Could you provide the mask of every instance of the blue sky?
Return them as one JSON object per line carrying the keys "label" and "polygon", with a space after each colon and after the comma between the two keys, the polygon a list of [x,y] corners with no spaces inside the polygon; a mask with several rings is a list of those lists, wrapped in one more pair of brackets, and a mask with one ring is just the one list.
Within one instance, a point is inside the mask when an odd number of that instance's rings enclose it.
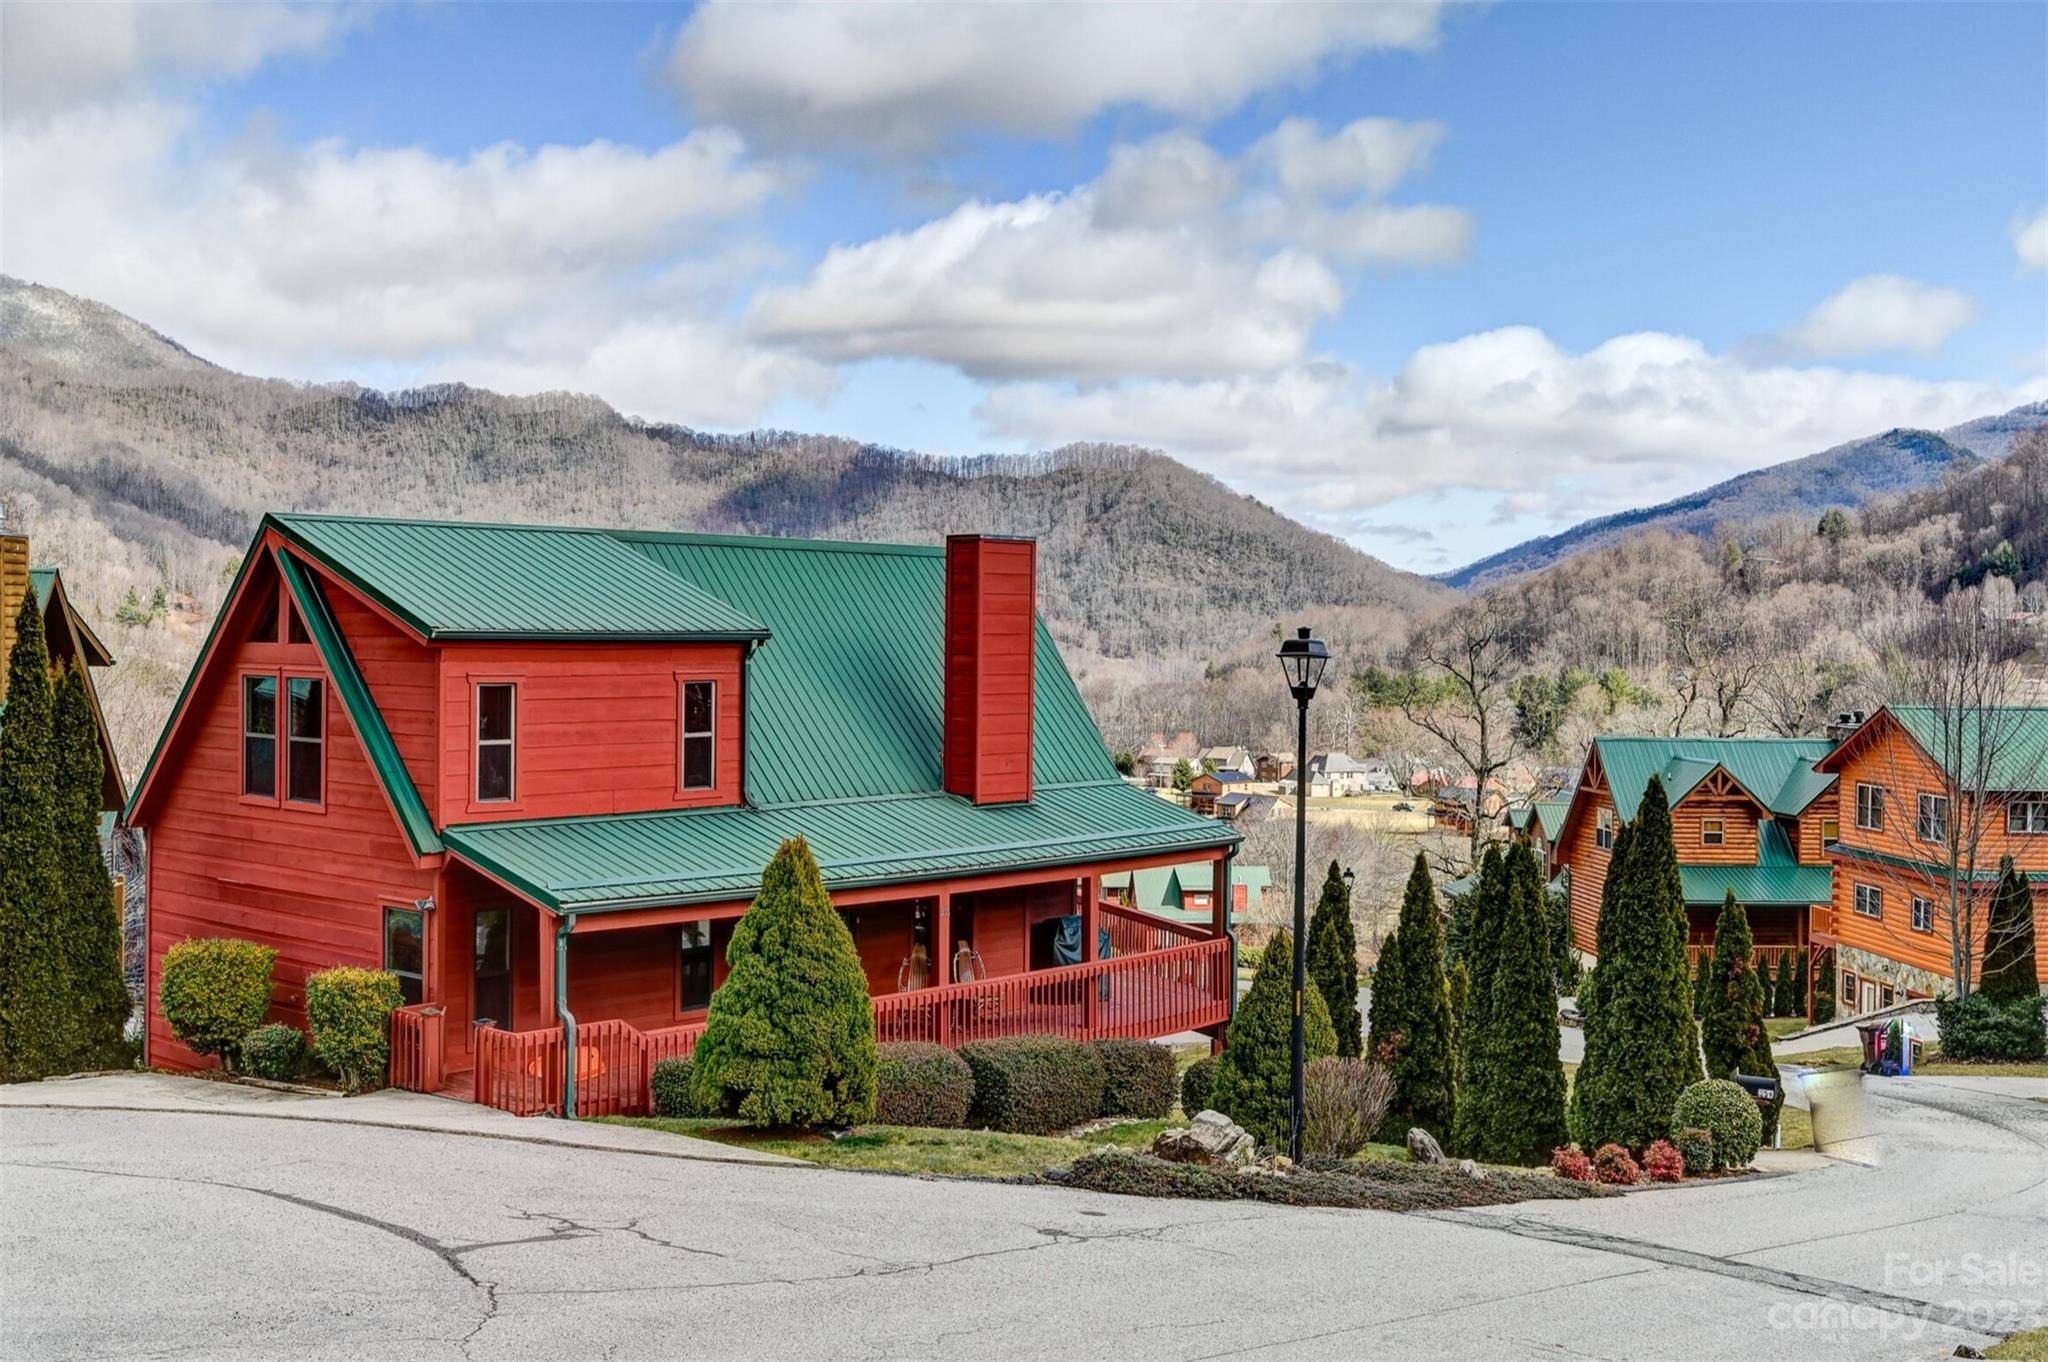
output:
{"label": "blue sky", "polygon": [[634,414],[719,429],[785,425],[953,454],[1103,438],[1153,445],[1402,566],[1437,571],[1530,536],[1893,425],[1944,425],[2048,393],[2048,8],[2036,5],[1502,5],[1270,10],[1243,20],[1184,9],[466,5],[7,8],[0,267],[112,303],[244,371],[394,384],[457,378],[514,391],[585,389]]}

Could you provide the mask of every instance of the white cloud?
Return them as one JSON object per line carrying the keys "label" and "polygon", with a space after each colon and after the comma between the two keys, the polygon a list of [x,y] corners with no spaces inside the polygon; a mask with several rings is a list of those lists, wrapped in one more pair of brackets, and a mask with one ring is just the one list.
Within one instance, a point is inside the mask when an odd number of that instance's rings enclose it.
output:
{"label": "white cloud", "polygon": [[1425,164],[1448,131],[1436,121],[1411,123],[1383,117],[1368,117],[1354,121],[1325,139],[1313,119],[1292,117],[1285,120],[1259,144],[1255,154],[1271,163],[1280,186],[1291,194],[1327,199],[1362,192],[1383,195]]}
{"label": "white cloud", "polygon": [[2044,208],[2029,220],[2016,218],[2011,230],[2015,250],[2023,266],[2033,270],[2048,270],[2048,208]]}
{"label": "white cloud", "polygon": [[95,3],[17,2],[0,6],[0,86],[7,118],[38,116],[123,90],[151,77],[165,74],[200,79],[245,75],[273,56],[314,51],[363,17],[364,8],[338,5],[147,3],[107,0]]}
{"label": "white cloud", "polygon": [[1105,108],[1128,104],[1191,120],[1222,114],[1262,90],[1311,80],[1326,68],[1374,50],[1428,48],[1438,40],[1443,6],[1435,0],[1317,5],[993,4],[932,5],[897,1],[827,6],[711,0],[690,16],[668,58],[670,83],[703,115],[774,143],[917,150],[981,128],[1034,136],[1068,133]]}
{"label": "white cloud", "polygon": [[1966,293],[1894,275],[1874,275],[1856,279],[1818,305],[1788,336],[1798,349],[1815,356],[1846,356],[1901,350],[1926,356],[1937,352],[1953,333],[1975,321],[1976,305]]}
{"label": "white cloud", "polygon": [[1050,383],[1009,384],[993,389],[977,413],[992,433],[1050,446],[1076,439],[1155,445],[1335,530],[1362,524],[1369,509],[1420,492],[1469,487],[1507,495],[1524,514],[1597,514],[1650,503],[1727,477],[1898,425],[1940,428],[2048,394],[2048,376],[2023,385],[1939,381],[1826,367],[1754,366],[1681,336],[1651,332],[1621,336],[1582,352],[1568,352],[1535,327],[1508,327],[1418,349],[1391,381],[1377,382],[1338,362],[1310,362],[1274,373],[1187,381],[1140,381],[1082,391]]}

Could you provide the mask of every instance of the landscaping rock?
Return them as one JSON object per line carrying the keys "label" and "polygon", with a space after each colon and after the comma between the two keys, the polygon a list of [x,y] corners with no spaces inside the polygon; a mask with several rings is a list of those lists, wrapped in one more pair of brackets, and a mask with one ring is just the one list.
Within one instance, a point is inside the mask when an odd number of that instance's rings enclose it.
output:
{"label": "landscaping rock", "polygon": [[1437,1165],[1445,1162],[1445,1155],[1437,1142],[1426,1130],[1416,1127],[1409,1130],[1406,1137],[1406,1146],[1412,1160],[1422,1164]]}
{"label": "landscaping rock", "polygon": [[1483,1182],[1488,1180],[1488,1174],[1471,1159],[1467,1158],[1460,1161],[1458,1165],[1459,1172],[1465,1176],[1475,1181]]}
{"label": "landscaping rock", "polygon": [[1220,1112],[1204,1110],[1196,1115],[1188,1127],[1164,1130],[1155,1138],[1152,1153],[1162,1160],[1213,1167],[1238,1167],[1250,1162],[1256,1153],[1255,1142],[1249,1133]]}

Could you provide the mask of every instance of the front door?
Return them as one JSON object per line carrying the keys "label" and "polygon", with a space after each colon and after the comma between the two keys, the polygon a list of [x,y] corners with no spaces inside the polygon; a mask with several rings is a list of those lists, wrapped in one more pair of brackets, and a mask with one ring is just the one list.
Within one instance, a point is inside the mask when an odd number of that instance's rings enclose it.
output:
{"label": "front door", "polygon": [[472,1001],[475,1025],[511,1029],[513,993],[512,978],[512,923],[510,907],[478,908],[475,914],[474,968]]}

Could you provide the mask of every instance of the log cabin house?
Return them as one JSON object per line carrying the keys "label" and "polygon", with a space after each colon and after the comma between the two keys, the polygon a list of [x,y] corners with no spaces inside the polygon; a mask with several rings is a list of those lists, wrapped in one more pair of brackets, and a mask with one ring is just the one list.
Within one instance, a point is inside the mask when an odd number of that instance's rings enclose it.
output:
{"label": "log cabin house", "polygon": [[94,673],[115,664],[111,653],[73,603],[56,566],[32,566],[29,539],[18,535],[0,535],[0,724],[4,724],[9,662],[14,645],[17,617],[27,593],[33,591],[43,618],[45,639],[52,664],[60,669],[80,660],[98,730],[103,760],[102,809],[117,813],[125,804],[126,794],[118,758],[101,713]]}
{"label": "log cabin house", "polygon": [[[130,804],[129,819],[150,834],[148,1063],[177,1069],[205,1063],[172,1037],[156,1003],[164,950],[183,937],[240,936],[277,948],[274,1017],[301,1024],[305,977],[336,963],[384,967],[400,975],[407,1003],[394,1020],[392,1081],[520,1111],[598,1114],[645,1109],[651,1064],[692,1050],[725,970],[725,946],[779,843],[806,836],[865,964],[881,1039],[948,1043],[1024,1031],[1148,1038],[1198,1029],[1219,1036],[1235,1001],[1227,918],[1237,833],[1121,780],[1035,607],[1036,545],[1030,540],[956,535],[943,548],[279,514],[266,516]],[[1205,923],[1178,921],[1125,906],[1105,891],[1105,877],[1195,862],[1222,888]]]}

